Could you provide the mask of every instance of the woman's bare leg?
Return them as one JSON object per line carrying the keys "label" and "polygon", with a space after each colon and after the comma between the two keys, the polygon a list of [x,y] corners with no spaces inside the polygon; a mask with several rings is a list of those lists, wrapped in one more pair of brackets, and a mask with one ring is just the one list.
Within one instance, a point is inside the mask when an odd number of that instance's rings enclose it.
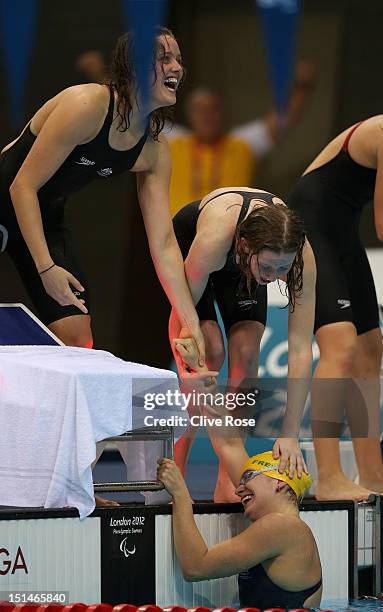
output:
{"label": "woman's bare leg", "polygon": [[[358,336],[356,357],[354,363],[354,377],[366,408],[368,421],[366,425],[367,433],[365,437],[353,435],[353,443],[359,474],[359,485],[378,493],[383,493],[383,468],[380,441],[380,374],[382,354],[382,336],[379,327],[370,331]],[[360,417],[352,412],[348,417],[349,422]]]}
{"label": "woman's bare leg", "polygon": [[65,345],[70,346],[89,348],[92,348],[93,344],[93,340],[91,328],[91,317],[88,315],[73,315],[53,322],[47,326]]}
{"label": "woman's bare leg", "polygon": [[341,467],[339,447],[339,440],[342,424],[345,420],[346,398],[346,391],[353,375],[353,365],[357,350],[357,336],[354,324],[347,322],[340,322],[323,326],[318,330],[316,336],[320,351],[320,358],[314,376],[312,391],[312,420],[313,436],[318,472],[318,482],[315,493],[317,500],[331,500],[350,499],[358,501],[367,499],[371,492],[362,486],[355,484],[345,476]]}

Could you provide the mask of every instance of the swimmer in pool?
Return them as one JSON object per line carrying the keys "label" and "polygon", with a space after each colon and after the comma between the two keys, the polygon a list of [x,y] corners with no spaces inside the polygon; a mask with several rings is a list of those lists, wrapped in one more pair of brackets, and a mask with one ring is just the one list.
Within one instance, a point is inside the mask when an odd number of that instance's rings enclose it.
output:
{"label": "swimmer in pool", "polygon": [[[299,479],[295,471],[292,480],[286,471],[281,475],[278,471],[278,460],[273,459],[271,451],[248,458],[244,446],[240,452],[233,453],[230,443],[225,449],[224,438],[220,436],[221,446],[219,454],[232,478],[238,484],[236,492],[244,508],[245,515],[252,523],[242,533],[208,548],[195,523],[191,499],[185,482],[177,465],[170,459],[159,459],[158,477],[173,497],[173,533],[177,557],[186,581],[196,581],[218,578],[238,574],[240,607],[253,607],[261,609],[276,607],[284,608],[319,607],[322,589],[321,565],[315,540],[309,527],[300,519],[298,506],[300,497],[311,485],[311,478],[305,473]],[[218,443],[214,448],[218,453]]]}
{"label": "swimmer in pool", "polygon": [[[219,543],[208,549],[195,523],[190,495],[182,475],[176,464],[170,459],[159,459],[158,478],[173,497],[173,532],[177,557],[186,580],[193,581],[218,578],[238,574],[240,607],[273,608],[319,607],[322,591],[321,565],[315,540],[310,529],[299,517],[299,501],[312,484],[310,476],[304,470],[299,473],[289,465],[282,471],[279,459],[270,451],[249,458],[238,428],[221,427],[208,426],[209,435],[216,453],[236,487],[236,493],[244,508],[245,514],[252,524],[239,535]],[[213,372],[200,371],[197,348],[193,340],[175,340],[175,347],[184,361],[193,372],[184,381],[194,390],[200,393],[215,393],[217,387]],[[211,415],[223,412],[222,406],[214,406],[214,399],[212,404],[201,409]]]}

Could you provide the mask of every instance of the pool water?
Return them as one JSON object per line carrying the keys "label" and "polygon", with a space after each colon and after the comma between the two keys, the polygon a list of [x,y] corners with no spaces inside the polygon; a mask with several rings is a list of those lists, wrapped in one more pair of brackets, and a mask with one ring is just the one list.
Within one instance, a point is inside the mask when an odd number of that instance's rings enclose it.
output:
{"label": "pool water", "polygon": [[336,612],[341,611],[370,612],[383,612],[383,599],[369,598],[365,598],[367,599],[353,600],[351,601],[335,599],[337,600],[322,600],[319,610],[331,610]]}

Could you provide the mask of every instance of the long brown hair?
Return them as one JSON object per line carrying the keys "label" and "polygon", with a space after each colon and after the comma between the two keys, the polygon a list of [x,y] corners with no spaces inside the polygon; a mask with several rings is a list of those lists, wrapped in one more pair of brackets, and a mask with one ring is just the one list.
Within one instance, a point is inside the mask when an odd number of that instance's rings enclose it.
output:
{"label": "long brown hair", "polygon": [[[111,70],[111,77],[107,83],[117,91],[117,113],[119,117],[119,131],[123,132],[129,129],[132,110],[132,101],[133,97],[137,102],[137,84],[136,73],[134,65],[135,49],[135,32],[129,31],[118,38],[112,57]],[[172,121],[172,112],[169,107],[165,107],[154,110],[150,115],[150,133],[153,139],[157,140],[160,133],[164,127],[166,121]],[[156,57],[159,47],[164,54],[165,52],[164,46],[158,40],[160,36],[167,36],[175,39],[173,33],[167,28],[161,26],[156,28],[155,35],[156,42],[152,59],[153,72],[155,75],[155,67]],[[185,70],[178,86],[182,83],[185,74]]]}
{"label": "long brown hair", "polygon": [[[293,313],[297,298],[302,293],[303,283],[303,249],[305,242],[305,233],[303,221],[296,213],[280,202],[265,203],[251,211],[245,219],[238,225],[235,235],[235,250],[239,267],[245,277],[248,291],[252,294],[254,281],[250,268],[251,258],[263,249],[267,249],[277,253],[296,252],[292,266],[287,275],[286,294],[289,308]],[[240,238],[245,238],[249,252],[246,251]]]}

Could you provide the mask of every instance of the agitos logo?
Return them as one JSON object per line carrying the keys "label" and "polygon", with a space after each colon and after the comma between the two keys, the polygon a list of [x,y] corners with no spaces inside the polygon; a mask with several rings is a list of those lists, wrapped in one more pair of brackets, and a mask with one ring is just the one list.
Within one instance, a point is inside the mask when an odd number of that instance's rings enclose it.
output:
{"label": "agitos logo", "polygon": [[123,553],[127,558],[130,556],[135,554],[136,550],[136,546],[134,544],[133,547],[130,551],[127,544],[127,537],[126,537],[121,541],[120,545],[120,549]]}
{"label": "agitos logo", "polygon": [[17,551],[15,557],[12,556],[6,548],[0,548],[0,575],[6,575],[9,573],[14,574],[18,570],[24,570],[25,573],[28,574],[28,570],[27,566],[22,550],[20,546],[18,546]]}

